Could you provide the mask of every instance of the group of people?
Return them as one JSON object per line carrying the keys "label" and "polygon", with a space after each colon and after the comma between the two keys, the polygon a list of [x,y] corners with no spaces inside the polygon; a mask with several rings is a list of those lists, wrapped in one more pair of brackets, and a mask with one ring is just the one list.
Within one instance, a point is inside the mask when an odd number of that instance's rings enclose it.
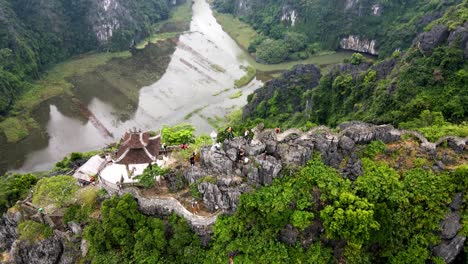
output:
{"label": "group of people", "polygon": [[[227,135],[227,138],[229,141],[233,139],[234,137],[233,130],[231,126],[229,126],[225,131]],[[250,136],[250,129],[246,128],[244,134],[243,138],[248,142],[250,142],[251,137]]]}

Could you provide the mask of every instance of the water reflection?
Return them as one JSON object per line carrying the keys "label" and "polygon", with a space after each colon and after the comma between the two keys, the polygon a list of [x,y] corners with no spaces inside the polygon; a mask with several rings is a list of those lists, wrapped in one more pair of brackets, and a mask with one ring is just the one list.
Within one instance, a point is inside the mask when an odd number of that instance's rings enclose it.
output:
{"label": "water reflection", "polygon": [[[189,32],[183,35],[165,50],[158,49],[153,52],[167,52],[167,58],[159,56],[162,60],[171,59],[163,76],[155,83],[147,83],[150,79],[154,78],[163,62],[154,60],[149,56],[137,53],[132,60],[118,59],[91,73],[75,77],[71,81],[75,87],[75,98],[48,102],[43,108],[47,116],[38,121],[47,132],[47,136],[39,138],[35,135],[20,143],[5,148],[8,155],[2,154],[8,162],[8,169],[18,169],[23,172],[49,169],[52,165],[70,152],[97,149],[117,139],[127,130],[133,127],[156,130],[165,124],[173,124],[187,121],[195,125],[199,132],[210,132],[211,128],[205,117],[222,116],[233,109],[246,103],[246,98],[249,93],[261,86],[262,82],[255,80],[243,89],[243,97],[229,100],[229,96],[238,90],[233,89],[234,81],[244,75],[244,71],[239,67],[246,64],[244,51],[225,33],[212,15],[209,5],[203,0],[195,0],[193,7],[193,16]],[[32,139],[38,139],[33,144],[41,148],[35,150],[28,148],[25,144]],[[185,120],[186,115],[199,108],[204,108],[197,115],[193,115],[189,120]],[[116,138],[109,138],[102,131],[102,127],[111,132]],[[231,89],[219,95],[213,95],[227,88]],[[176,52],[168,52],[176,44]],[[93,116],[91,121],[86,119],[89,115]],[[14,153],[14,157],[10,157],[9,153]]]}

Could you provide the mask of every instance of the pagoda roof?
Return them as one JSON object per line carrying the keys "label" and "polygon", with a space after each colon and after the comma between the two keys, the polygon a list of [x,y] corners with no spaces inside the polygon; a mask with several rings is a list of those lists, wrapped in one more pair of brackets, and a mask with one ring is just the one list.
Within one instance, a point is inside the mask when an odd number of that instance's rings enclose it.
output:
{"label": "pagoda roof", "polygon": [[121,141],[122,142],[119,148],[115,157],[114,162],[118,164],[137,164],[152,163],[156,161],[159,153],[160,145],[160,136],[151,137],[149,132],[126,132],[124,136]]}

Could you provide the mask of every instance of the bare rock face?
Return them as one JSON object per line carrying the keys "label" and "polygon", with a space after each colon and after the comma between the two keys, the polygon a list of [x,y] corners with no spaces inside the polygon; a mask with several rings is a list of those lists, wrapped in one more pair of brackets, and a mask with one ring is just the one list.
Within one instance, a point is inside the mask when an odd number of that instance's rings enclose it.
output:
{"label": "bare rock face", "polygon": [[466,239],[466,237],[462,236],[457,236],[452,239],[453,240],[445,241],[443,242],[434,248],[433,251],[435,256],[443,258],[446,263],[452,263],[453,261],[463,249],[463,246]]}
{"label": "bare rock face", "polygon": [[441,234],[441,238],[444,239],[451,239],[455,237],[460,229],[463,227],[460,223],[460,213],[458,212],[451,212],[441,224],[441,230],[442,228]]}
{"label": "bare rock face", "polygon": [[69,243],[67,243],[67,239],[65,234],[57,230],[54,231],[54,235],[49,238],[32,243],[29,241],[16,240],[11,247],[10,253],[13,259],[15,264],[46,264],[48,263],[53,264],[57,263],[64,264],[71,264],[75,263],[80,253],[80,252]]}
{"label": "bare rock face", "polygon": [[434,48],[435,48],[443,43],[447,38],[449,34],[448,27],[444,25],[438,25],[433,27],[431,31],[422,33],[416,38],[416,45],[419,49],[419,50],[425,54],[430,54]]}
{"label": "bare rock face", "polygon": [[345,50],[349,50],[361,52],[366,53],[373,55],[378,55],[377,45],[377,41],[375,40],[371,40],[363,38],[354,35],[350,35],[347,37],[345,37],[340,40],[340,48]]}
{"label": "bare rock face", "polygon": [[16,230],[17,226],[20,221],[22,217],[20,213],[19,212],[14,214],[6,213],[0,218],[0,249],[9,249],[13,243],[18,237],[17,231]]}
{"label": "bare rock face", "polygon": [[457,27],[454,31],[450,32],[450,34],[448,38],[448,42],[450,46],[459,47],[457,48],[464,49],[465,53],[464,54],[465,58],[468,58],[468,22],[467,22],[462,26]]}
{"label": "bare rock face", "polygon": [[230,175],[233,171],[233,166],[234,164],[232,160],[228,157],[224,151],[212,150],[209,148],[203,148],[200,150],[201,156],[201,161],[202,165],[209,169],[210,172],[213,172],[213,174],[226,174]]}

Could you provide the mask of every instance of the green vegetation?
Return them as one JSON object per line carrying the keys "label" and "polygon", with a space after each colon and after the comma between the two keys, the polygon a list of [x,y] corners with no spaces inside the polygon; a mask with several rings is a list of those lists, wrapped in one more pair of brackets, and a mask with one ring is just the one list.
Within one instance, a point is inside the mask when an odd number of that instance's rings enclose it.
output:
{"label": "green vegetation", "polygon": [[53,234],[53,230],[47,225],[35,222],[30,220],[26,220],[26,221],[19,223],[18,228],[19,237],[21,240],[25,240],[31,242],[31,243],[43,240],[48,238],[52,236]]}
{"label": "green vegetation", "polygon": [[410,121],[401,123],[400,126],[402,128],[416,130],[420,132],[430,141],[434,142],[444,136],[449,135],[457,136],[462,137],[468,137],[468,124],[464,122],[458,125],[452,124],[445,121],[442,112],[432,112],[428,110],[421,111],[420,118],[416,118]]}
{"label": "green vegetation", "polygon": [[76,179],[70,176],[54,176],[56,177],[43,178],[39,180],[35,188],[33,198],[32,200],[34,204],[42,207],[46,207],[52,205],[58,208],[63,207],[71,203],[77,192],[79,188]]}
{"label": "green vegetation", "polygon": [[[376,2],[367,1],[347,6],[340,0],[325,1],[305,0],[286,4],[281,1],[270,1],[266,3],[259,0],[253,0],[246,6],[237,6],[235,1],[229,0],[215,0],[213,6],[219,12],[226,13],[225,17],[235,21],[229,14],[238,15],[242,23],[246,23],[256,30],[258,34],[274,40],[284,39],[285,35],[298,33],[306,37],[307,49],[302,49],[312,54],[321,50],[336,50],[339,46],[340,39],[344,36],[355,35],[370,39],[378,40],[379,55],[383,58],[388,56],[398,49],[407,49],[418,32],[422,31],[428,25],[427,17],[449,10],[446,21],[451,20],[449,24],[452,29],[466,21],[466,3],[458,7],[453,6],[459,2],[455,0],[413,1],[398,2],[390,1],[377,1],[383,11],[379,16],[373,15],[373,6]],[[294,26],[290,21],[281,21],[284,17],[285,6],[301,15],[296,16]],[[275,63],[279,60],[274,60],[268,63]],[[254,39],[253,33],[249,39]]]}
{"label": "green vegetation", "polygon": [[[259,63],[249,55],[244,58],[249,62],[249,64],[258,70],[265,71],[264,72],[285,70],[289,69],[298,64],[306,64],[313,63],[319,66],[339,63],[350,56],[351,54],[342,52],[338,53],[329,50],[323,50],[316,45],[317,43],[308,45],[303,51],[293,53],[289,59],[294,61],[285,62],[274,64],[265,64]],[[257,46],[268,38],[264,35],[260,35],[249,25],[243,22],[231,14],[218,12],[214,11],[214,15],[218,22],[229,35],[245,50],[251,53],[255,53]],[[276,50],[270,49],[273,54]]]}
{"label": "green vegetation", "polygon": [[222,13],[214,11],[213,13],[218,23],[222,26],[223,30],[229,34],[236,42],[239,45],[246,51],[251,43],[249,42],[257,36],[257,32],[249,25],[241,21],[237,18],[232,15],[233,14]]}
{"label": "green vegetation", "polygon": [[149,166],[144,170],[143,174],[136,177],[134,178],[138,180],[138,184],[144,187],[145,188],[150,188],[154,186],[156,180],[156,176],[163,176],[167,174],[170,170],[167,168],[163,169],[158,166],[157,164],[152,164],[154,165]]}
{"label": "green vegetation", "polygon": [[248,84],[255,78],[256,74],[256,70],[254,67],[250,66],[243,67],[244,70],[246,70],[246,74],[244,76],[237,80],[235,80],[235,88],[240,88],[245,86]]}
{"label": "green vegetation", "polygon": [[231,99],[235,99],[241,97],[243,93],[241,92],[243,91],[238,91],[228,97]]}
{"label": "green vegetation", "polygon": [[56,163],[53,169],[53,171],[58,171],[67,172],[75,167],[74,164],[75,162],[79,161],[83,162],[89,159],[93,156],[98,154],[102,151],[92,151],[83,153],[79,152],[74,152],[70,154],[70,156],[65,157],[60,161]]}
{"label": "green vegetation", "polygon": [[[106,42],[99,42],[96,35],[92,30],[94,24],[102,23],[94,18],[97,7],[85,1],[72,1],[54,0],[46,3],[30,1],[16,1],[6,0],[0,2],[2,13],[0,36],[0,116],[7,115],[18,99],[26,91],[35,96],[36,92],[32,92],[30,82],[39,78],[41,73],[53,65],[59,63],[72,56],[99,49],[110,51],[127,50],[133,42],[150,35],[151,25],[168,17],[169,9],[166,1],[157,0],[125,2],[122,7],[126,10],[125,15],[116,18],[120,24],[119,28],[114,30],[111,38]],[[49,92],[40,91],[46,94],[56,92],[52,87]]]}
{"label": "green vegetation", "polygon": [[162,139],[166,144],[170,146],[173,145],[186,144],[194,142],[195,139],[194,134],[195,129],[192,125],[186,124],[178,124],[180,125],[171,126],[173,127],[167,126],[163,127],[161,134],[162,134]]}
{"label": "green vegetation", "polygon": [[114,197],[103,202],[101,209],[101,219],[98,221],[94,221],[85,228],[85,237],[90,244],[89,253],[93,263],[200,263],[202,257],[201,244],[199,238],[191,232],[190,228],[185,220],[174,215],[165,221],[158,218],[147,217],[138,211],[138,205],[135,199],[129,194],[126,194],[121,197]]}
{"label": "green vegetation", "polygon": [[467,97],[466,80],[468,69],[468,63],[464,56],[464,51],[455,45],[442,44],[429,54],[424,54],[414,46],[404,53],[396,52],[389,58],[369,67],[362,63],[365,57],[355,53],[350,60],[351,64],[346,68],[336,68],[322,77],[317,87],[310,87],[308,76],[290,76],[281,89],[277,88],[266,97],[259,99],[257,93],[248,96],[249,105],[244,113],[243,123],[252,124],[263,121],[269,127],[306,127],[312,124],[325,124],[332,127],[345,121],[356,120],[379,124],[392,124],[397,127],[421,131],[430,140],[434,141],[443,136],[450,135],[466,136],[467,130],[466,120],[468,111],[464,102]]}
{"label": "green vegetation", "polygon": [[[284,262],[292,259],[305,262],[313,254],[316,263],[333,263],[329,247],[319,243],[313,244],[306,248],[298,247],[299,243],[289,246],[277,239],[282,229],[292,222],[299,230],[299,238],[303,235],[300,230],[318,221],[323,223],[326,237],[347,242],[344,258],[349,263],[362,263],[363,259],[367,259],[369,263],[407,263],[411,260],[415,263],[423,263],[430,258],[430,246],[437,242],[434,233],[447,210],[447,206],[454,191],[466,190],[468,186],[459,186],[457,173],[436,175],[429,171],[418,169],[411,169],[400,174],[384,163],[378,163],[370,159],[364,159],[364,174],[353,184],[348,180],[342,178],[338,172],[324,165],[320,159],[316,158],[294,176],[275,180],[272,185],[241,196],[241,202],[234,216],[220,218],[215,225],[215,236],[206,263],[220,262],[227,253],[237,251],[235,261],[261,263]],[[371,249],[374,244],[379,244],[381,250],[377,251]],[[420,253],[415,255],[410,254],[416,250]],[[411,223],[405,220],[411,217]],[[314,193],[321,194],[314,198]]]}
{"label": "green vegetation", "polygon": [[154,24],[152,27],[150,36],[139,43],[136,47],[138,49],[142,49],[146,47],[150,43],[156,43],[159,41],[175,37],[187,30],[188,30],[189,26],[192,16],[192,1],[185,1],[184,3],[172,9],[169,15],[169,18],[165,20]]}
{"label": "green vegetation", "polygon": [[36,175],[31,174],[27,174],[17,175],[19,174],[11,175],[0,176],[0,214],[3,214],[6,210],[14,205],[19,199],[24,199],[29,191],[36,183],[38,179]]}

